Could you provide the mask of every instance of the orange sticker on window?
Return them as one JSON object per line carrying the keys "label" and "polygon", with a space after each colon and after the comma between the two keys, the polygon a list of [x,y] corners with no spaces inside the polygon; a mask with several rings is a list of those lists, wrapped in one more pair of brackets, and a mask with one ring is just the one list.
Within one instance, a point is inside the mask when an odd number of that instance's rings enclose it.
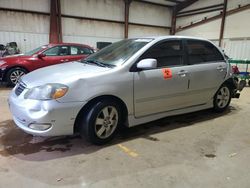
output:
{"label": "orange sticker on window", "polygon": [[164,79],[168,79],[172,78],[172,72],[170,68],[163,68],[162,71]]}

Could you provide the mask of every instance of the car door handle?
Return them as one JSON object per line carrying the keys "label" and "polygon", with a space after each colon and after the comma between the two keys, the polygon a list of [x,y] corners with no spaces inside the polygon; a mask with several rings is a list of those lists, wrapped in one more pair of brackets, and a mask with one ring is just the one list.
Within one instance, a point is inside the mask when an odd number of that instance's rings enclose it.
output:
{"label": "car door handle", "polygon": [[220,66],[219,65],[216,69],[221,72],[223,72],[225,68],[226,67]]}
{"label": "car door handle", "polygon": [[184,77],[187,75],[188,71],[184,70],[180,70],[178,73],[179,76]]}
{"label": "car door handle", "polygon": [[61,59],[63,60],[59,60],[62,62],[70,61],[67,59]]}

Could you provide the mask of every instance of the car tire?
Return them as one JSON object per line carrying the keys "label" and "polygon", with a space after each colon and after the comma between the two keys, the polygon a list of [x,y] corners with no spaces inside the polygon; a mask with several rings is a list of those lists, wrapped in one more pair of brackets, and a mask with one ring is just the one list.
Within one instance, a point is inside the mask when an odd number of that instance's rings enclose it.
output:
{"label": "car tire", "polygon": [[10,86],[15,86],[17,83],[20,77],[26,74],[27,72],[26,70],[22,68],[16,67],[17,68],[12,68],[7,72],[6,77],[7,84]]}
{"label": "car tire", "polygon": [[213,106],[215,107],[213,107],[216,112],[222,112],[226,110],[230,103],[232,95],[232,93],[231,89],[228,85],[224,84],[223,84],[216,93],[214,97]]}
{"label": "car tire", "polygon": [[83,117],[80,126],[80,133],[82,137],[84,137],[90,142],[97,145],[101,145],[105,144],[113,139],[118,130],[121,126],[122,122],[122,112],[121,108],[118,104],[117,102],[110,100],[101,100],[96,103],[88,108],[89,109],[86,114],[83,114]]}

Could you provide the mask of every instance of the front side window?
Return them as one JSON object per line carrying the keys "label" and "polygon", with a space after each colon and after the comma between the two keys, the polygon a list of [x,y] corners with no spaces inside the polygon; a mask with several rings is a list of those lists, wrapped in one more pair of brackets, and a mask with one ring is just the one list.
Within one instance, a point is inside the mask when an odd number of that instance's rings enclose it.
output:
{"label": "front side window", "polygon": [[209,62],[223,61],[224,59],[222,55],[219,51],[214,45],[210,43],[205,41],[193,40],[187,40],[188,59],[188,63],[191,64],[197,64]]}
{"label": "front side window", "polygon": [[182,42],[179,40],[172,40],[168,41],[162,42],[159,44],[157,44],[151,48],[142,55],[140,59],[143,59],[152,58],[157,60],[157,66],[160,67],[177,66],[182,64],[183,60],[183,53]]}
{"label": "front side window", "polygon": [[45,51],[44,54],[47,56],[65,56],[69,55],[69,51],[68,46],[55,46],[57,47],[53,47]]}

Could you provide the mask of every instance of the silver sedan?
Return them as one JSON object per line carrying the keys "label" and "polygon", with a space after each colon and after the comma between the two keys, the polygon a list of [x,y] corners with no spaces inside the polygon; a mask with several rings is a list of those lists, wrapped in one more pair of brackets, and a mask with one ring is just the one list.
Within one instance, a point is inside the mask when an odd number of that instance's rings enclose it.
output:
{"label": "silver sedan", "polygon": [[16,125],[29,134],[43,136],[50,136],[67,135],[79,133],[94,144],[103,144],[111,140],[122,126],[130,127],[167,116],[191,112],[209,108],[213,108],[220,112],[227,108],[232,97],[240,97],[236,92],[236,86],[231,73],[231,68],[224,55],[216,46],[207,40],[188,37],[167,36],[165,37],[137,38],[122,40],[111,45],[81,61],[47,67],[32,72],[22,77],[9,96],[9,107]]}

